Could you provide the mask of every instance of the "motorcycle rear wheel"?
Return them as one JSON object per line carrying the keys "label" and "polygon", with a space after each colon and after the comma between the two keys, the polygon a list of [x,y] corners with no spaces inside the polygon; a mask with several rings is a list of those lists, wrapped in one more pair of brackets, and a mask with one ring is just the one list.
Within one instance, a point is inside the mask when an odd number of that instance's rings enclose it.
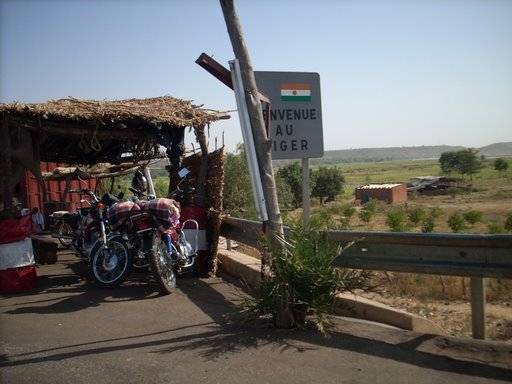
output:
{"label": "motorcycle rear wheel", "polygon": [[107,239],[107,243],[105,246],[101,241],[97,241],[91,250],[89,269],[95,281],[96,285],[103,288],[112,288],[117,286],[124,282],[131,271],[132,267],[132,256],[128,249],[126,241],[120,236],[114,236]]}
{"label": "motorcycle rear wheel", "polygon": [[176,271],[176,264],[171,259],[166,249],[165,244],[157,239],[154,239],[154,243],[149,255],[150,268],[159,288],[159,291],[163,294],[170,294],[176,289],[176,280],[177,276]]}

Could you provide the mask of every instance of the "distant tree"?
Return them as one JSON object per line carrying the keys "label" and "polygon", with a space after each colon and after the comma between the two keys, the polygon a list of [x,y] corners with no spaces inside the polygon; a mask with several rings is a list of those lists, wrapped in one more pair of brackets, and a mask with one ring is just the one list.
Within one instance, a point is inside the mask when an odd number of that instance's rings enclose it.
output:
{"label": "distant tree", "polygon": [[333,201],[338,194],[341,193],[345,179],[340,169],[336,167],[326,167],[320,166],[318,169],[312,172],[313,186],[311,195],[319,198],[321,204],[328,201]]}
{"label": "distant tree", "polygon": [[294,194],[288,183],[277,173],[275,177],[276,186],[278,199],[280,209],[282,212],[295,208],[294,203]]}
{"label": "distant tree", "polygon": [[443,173],[448,174],[453,172],[457,172],[464,176],[465,175],[469,175],[471,179],[473,174],[477,173],[482,168],[482,159],[477,155],[478,151],[470,148],[470,149],[442,153],[439,159],[440,166]]}
{"label": "distant tree", "polygon": [[293,195],[292,203],[295,208],[298,208],[302,206],[302,169],[298,162],[295,162],[279,168],[277,171],[277,175],[284,181],[288,184]]}
{"label": "distant tree", "polygon": [[495,171],[496,170],[502,172],[506,171],[508,168],[508,162],[502,158],[496,158],[493,163]]}
{"label": "distant tree", "polygon": [[457,152],[457,156],[458,162],[457,168],[458,172],[464,175],[468,174],[472,180],[473,174],[477,173],[482,167],[482,163],[481,159],[477,155],[479,151],[469,148],[471,149],[462,150]]}
{"label": "distant tree", "polygon": [[442,153],[439,159],[440,166],[443,173],[445,174],[449,174],[456,171],[456,168],[458,163],[457,156],[457,152],[453,151],[449,151],[451,152],[446,152]]}
{"label": "distant tree", "polygon": [[224,211],[234,216],[245,218],[254,218],[256,215],[252,193],[250,177],[243,145],[239,145],[236,153],[227,153],[225,158],[224,167],[224,184],[223,203]]}

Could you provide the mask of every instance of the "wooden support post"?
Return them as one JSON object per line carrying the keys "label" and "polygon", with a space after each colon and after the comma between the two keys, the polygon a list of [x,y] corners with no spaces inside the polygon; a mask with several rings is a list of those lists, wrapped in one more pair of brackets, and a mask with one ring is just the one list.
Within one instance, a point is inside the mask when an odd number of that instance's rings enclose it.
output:
{"label": "wooden support post", "polygon": [[484,278],[478,277],[471,277],[471,306],[472,328],[472,332],[473,338],[478,339],[485,339],[485,304],[486,300],[485,283]]}
{"label": "wooden support post", "polygon": [[2,194],[4,206],[5,209],[8,209],[12,207],[12,201],[13,197],[11,185],[12,170],[11,147],[11,143],[8,122],[8,115],[4,112],[2,121],[0,146],[1,150],[2,168],[1,167],[2,175]]}
{"label": "wooden support post", "polygon": [[197,184],[197,204],[202,207],[205,207],[206,201],[206,182],[208,167],[208,143],[207,138],[204,131],[204,126],[203,128],[195,130],[198,143],[199,143],[201,152],[201,160]]}
{"label": "wooden support post", "polygon": [[271,159],[271,142],[267,135],[256,82],[248,50],[244,40],[240,23],[234,7],[233,0],[220,0],[220,2],[235,56],[239,61],[241,70],[242,80],[246,94],[245,96],[255,143],[259,166],[261,171],[263,188],[269,219],[268,225],[271,233],[276,233],[283,234],[282,221],[278,204],[276,188]]}
{"label": "wooden support post", "polygon": [[[276,187],[272,165],[271,150],[271,141],[266,131],[259,95],[248,49],[243,37],[241,25],[235,10],[233,0],[220,0],[222,9],[228,32],[236,59],[239,61],[243,86],[245,91],[245,97],[253,135],[259,165],[264,196],[269,220],[265,223],[264,227],[268,227],[267,235],[274,244],[279,244],[276,240],[276,235],[283,236],[283,225],[278,203]],[[275,324],[279,327],[285,328],[292,327],[295,323],[290,297],[282,297],[279,310],[274,319]],[[262,270],[264,277],[271,262],[268,254],[262,253]]]}

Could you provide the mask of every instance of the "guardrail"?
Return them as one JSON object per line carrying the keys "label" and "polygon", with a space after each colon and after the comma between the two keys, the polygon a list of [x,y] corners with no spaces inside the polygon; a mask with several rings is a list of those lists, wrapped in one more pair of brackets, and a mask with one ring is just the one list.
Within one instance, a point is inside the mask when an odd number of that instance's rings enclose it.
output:
{"label": "guardrail", "polygon": [[[512,235],[460,234],[438,233],[407,233],[328,231],[328,236],[333,240],[342,243],[356,242],[352,246],[347,248],[335,260],[333,265],[337,267],[415,273],[471,277],[471,305],[473,338],[485,339],[485,285],[483,279],[487,277],[512,279]],[[235,218],[224,218],[221,228],[221,236],[258,248],[262,232],[262,222]]]}

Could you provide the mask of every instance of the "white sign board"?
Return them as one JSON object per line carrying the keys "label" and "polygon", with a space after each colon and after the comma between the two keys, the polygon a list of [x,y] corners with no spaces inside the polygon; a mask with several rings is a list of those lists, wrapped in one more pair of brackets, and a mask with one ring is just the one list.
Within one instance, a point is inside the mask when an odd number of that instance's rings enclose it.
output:
{"label": "white sign board", "polygon": [[[306,72],[276,72],[256,71],[255,75],[258,89],[271,100],[270,121],[270,134],[272,142],[272,159],[281,159],[318,158],[324,155],[323,140],[320,82],[320,77],[318,73]],[[263,110],[265,120],[267,112]]]}

